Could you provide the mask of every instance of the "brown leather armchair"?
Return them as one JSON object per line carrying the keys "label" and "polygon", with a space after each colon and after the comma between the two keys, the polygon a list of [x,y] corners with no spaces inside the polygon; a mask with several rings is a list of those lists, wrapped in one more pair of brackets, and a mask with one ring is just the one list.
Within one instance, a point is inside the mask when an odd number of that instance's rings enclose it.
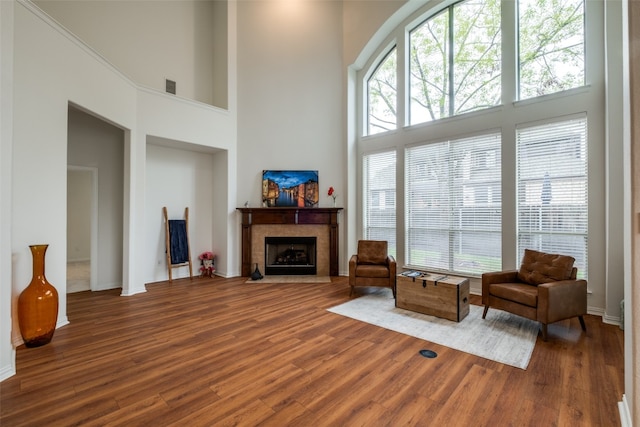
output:
{"label": "brown leather armchair", "polygon": [[519,270],[486,273],[482,274],[482,302],[485,306],[483,315],[484,319],[490,306],[505,311],[542,323],[543,340],[547,341],[547,325],[554,322],[578,316],[583,331],[587,331],[583,316],[587,311],[587,282],[583,280],[576,280],[577,268],[573,267],[575,259],[569,256],[545,253],[526,249]]}
{"label": "brown leather armchair", "polygon": [[354,289],[357,286],[367,287],[371,286],[382,287],[388,287],[392,289],[394,299],[396,294],[396,262],[393,256],[388,255],[388,246],[387,241],[359,240],[357,254],[351,256],[349,263],[349,284],[351,288],[350,296],[353,295]]}

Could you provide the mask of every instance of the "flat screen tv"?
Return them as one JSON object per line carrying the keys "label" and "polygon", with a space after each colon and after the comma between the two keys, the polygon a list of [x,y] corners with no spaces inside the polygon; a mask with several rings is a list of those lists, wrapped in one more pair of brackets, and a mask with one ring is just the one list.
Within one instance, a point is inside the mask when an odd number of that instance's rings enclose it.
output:
{"label": "flat screen tv", "polygon": [[319,200],[318,171],[308,170],[263,170],[262,179],[262,195],[263,205],[267,207],[317,207]]}

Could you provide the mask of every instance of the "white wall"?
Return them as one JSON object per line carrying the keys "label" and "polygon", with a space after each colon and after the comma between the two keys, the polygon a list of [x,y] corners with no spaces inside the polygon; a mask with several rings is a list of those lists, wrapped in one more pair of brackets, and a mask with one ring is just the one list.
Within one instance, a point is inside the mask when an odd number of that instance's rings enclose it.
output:
{"label": "white wall", "polygon": [[[185,219],[185,208],[189,207],[189,239],[193,271],[194,276],[198,277],[200,264],[197,256],[204,251],[213,251],[212,237],[213,233],[213,209],[215,189],[213,174],[213,154],[205,152],[191,151],[149,144],[147,148],[147,160],[145,213],[146,242],[154,242],[154,246],[149,245],[148,255],[156,262],[145,274],[145,283],[168,280],[168,273],[166,261],[165,226],[162,208],[167,207],[168,219]],[[190,276],[188,267],[173,268],[172,275],[173,279]]]}
{"label": "white wall", "polygon": [[[414,10],[415,6],[403,0],[373,1],[348,1],[343,3],[343,72],[344,76],[343,91],[343,103],[346,107],[345,122],[343,132],[345,155],[343,162],[343,168],[347,173],[345,181],[345,195],[358,195],[358,167],[357,140],[359,133],[358,111],[356,106],[358,85],[356,74],[362,67],[374,50],[386,36],[389,30],[406,17],[408,13],[405,9]],[[362,221],[358,217],[358,210],[361,203],[360,199],[352,196],[345,201],[346,210],[343,219],[345,233],[344,252],[348,254],[355,253],[357,241],[361,234],[358,225]],[[399,252],[404,250],[398,247]]]}
{"label": "white wall", "polygon": [[625,312],[624,335],[625,357],[625,399],[619,404],[623,426],[640,425],[640,311],[638,305],[640,290],[640,224],[637,219],[640,209],[640,141],[638,137],[640,130],[640,76],[638,72],[640,53],[640,3],[629,1],[622,1],[622,27],[624,36],[623,47],[623,92],[624,138],[625,173],[624,186],[625,198],[624,202],[625,214],[624,231],[626,236],[625,255]]}
{"label": "white wall", "polygon": [[228,61],[229,47],[227,34],[228,30],[228,9],[227,1],[213,0],[213,34],[212,38],[213,46],[213,96],[211,104],[224,109],[229,109],[228,86],[229,88]]}
{"label": "white wall", "polygon": [[623,101],[623,67],[622,52],[624,47],[622,25],[623,19],[627,19],[622,10],[622,1],[605,2],[607,20],[605,27],[605,54],[606,74],[611,82],[607,86],[606,100],[607,106],[607,143],[605,149],[606,162],[607,168],[605,189],[607,210],[606,220],[607,236],[606,263],[607,267],[606,280],[606,297],[604,314],[605,320],[620,321],[620,302],[624,297],[624,244],[625,234],[623,225],[624,221],[624,166],[625,158],[623,146],[624,135],[623,126],[624,108]]}
{"label": "white wall", "polygon": [[14,326],[11,314],[12,306],[12,277],[13,273],[12,240],[12,195],[12,159],[13,125],[13,24],[14,2],[0,1],[0,381],[15,373],[15,351],[11,341],[12,330]]}
{"label": "white wall", "polygon": [[[386,25],[391,25],[402,18],[394,18],[394,14],[406,6],[406,0],[363,0],[361,1],[347,1],[343,3],[344,23],[343,46],[343,52],[344,64],[349,65],[357,63],[358,58],[363,52],[368,43],[374,35],[380,30],[384,31],[383,24],[388,21],[392,21]],[[404,13],[402,17],[407,16]]]}
{"label": "white wall", "polygon": [[67,173],[67,262],[87,261],[91,260],[92,203],[93,191],[93,171],[70,168]]}
{"label": "white wall", "polygon": [[[15,257],[12,295],[14,320],[17,297],[29,281],[31,272],[31,260],[28,245],[38,243],[49,244],[46,262],[48,279],[57,289],[60,295],[66,295],[66,185],[67,163],[67,112],[69,99],[130,128],[135,122],[136,90],[131,84],[92,56],[80,51],[78,45],[21,3],[15,3],[14,59],[14,132],[13,145],[12,252]],[[66,298],[60,298],[58,325],[66,325]],[[13,324],[13,342],[20,342],[17,326]]]}
{"label": "white wall", "polygon": [[[333,186],[339,191],[338,203],[343,206],[347,195],[345,174],[344,121],[342,52],[347,44],[349,52],[356,52],[368,37],[366,33],[374,30],[385,14],[404,2],[368,2],[351,6],[353,21],[348,22],[352,32],[360,35],[352,42],[345,42],[341,36],[343,27],[342,4],[338,2],[294,2],[287,5],[278,1],[238,3],[242,16],[239,30],[242,72],[236,76],[242,82],[243,118],[253,125],[241,128],[240,151],[221,152],[215,156],[213,172],[229,182],[238,180],[238,195],[216,186],[215,200],[221,195],[232,209],[223,208],[224,204],[215,203],[216,215],[226,215],[231,227],[220,227],[225,221],[215,221],[212,245],[224,244],[230,255],[220,255],[218,272],[227,275],[240,273],[232,258],[239,256],[238,216],[233,208],[249,200],[256,206],[260,200],[260,172],[266,168],[299,168],[320,170],[321,189]],[[191,57],[183,62],[162,54],[163,37],[150,40],[158,31],[183,33],[192,24],[183,12],[194,5],[163,5],[156,10],[157,2],[129,2],[121,8],[107,2],[88,2],[42,1],[37,3],[87,41],[95,49],[104,54],[127,75],[140,75],[138,83],[164,89],[149,82],[151,78],[158,80],[157,70],[166,70],[171,62],[195,63]],[[157,108],[156,102],[168,102],[152,92],[142,91],[139,101],[140,119],[137,130],[127,136],[135,141],[150,135],[159,135],[174,140],[226,148],[236,137],[234,131],[213,121],[208,130],[187,126],[195,135],[175,134],[176,124],[200,119],[175,115],[171,109]],[[132,212],[131,223],[145,223],[147,216],[134,194],[144,194],[145,168],[137,168],[126,185],[133,193],[126,195],[125,211]],[[214,23],[216,58],[220,58],[221,46],[219,8],[234,15],[236,2],[227,5],[214,4]],[[228,69],[235,68],[235,19],[231,19],[228,30]],[[135,32],[131,31],[129,17],[123,24],[123,30],[113,31],[113,23],[125,12],[132,16],[145,16],[144,23],[135,17]],[[126,160],[136,162],[135,157],[146,157],[145,150],[138,144],[134,147],[127,143]],[[181,8],[170,25],[165,25],[166,10],[177,7]],[[145,238],[128,235],[124,238],[133,247]],[[156,259],[152,265],[140,265],[141,272],[153,271],[157,265]],[[227,168],[238,158],[239,174]],[[228,96],[230,108],[235,104],[234,94],[232,90]],[[145,61],[140,61],[135,52],[145,51]],[[229,87],[233,88],[235,75],[229,72]],[[219,85],[221,72],[215,71],[214,77]],[[341,261],[350,254],[345,250],[341,250]],[[202,139],[208,131],[217,138]],[[329,198],[321,198],[321,204],[329,205]],[[199,107],[189,105],[199,115]],[[155,110],[167,112],[158,117]],[[234,118],[223,116],[222,121]],[[213,66],[221,67],[218,60]]]}
{"label": "white wall", "polygon": [[115,1],[40,0],[35,3],[106,58],[128,77],[139,84],[165,92],[165,79],[175,80],[178,96],[226,108],[226,8],[217,1],[190,0],[168,1],[141,0]]}
{"label": "white wall", "polygon": [[[325,195],[330,185],[338,192],[337,205],[344,206],[346,196],[343,131],[345,110],[342,100],[342,2],[284,2],[275,1],[238,1],[238,122],[244,124],[238,128],[238,199],[241,205],[247,200],[253,206],[261,206],[261,174],[263,169],[310,169],[319,171],[320,206],[331,206],[330,198]],[[347,255],[341,246],[340,253],[341,272],[346,273],[344,261]]]}
{"label": "white wall", "polygon": [[[204,217],[211,214],[212,228],[209,242],[205,244],[217,253],[217,273],[223,276],[239,275],[240,262],[239,243],[240,229],[234,218],[237,202],[235,189],[236,185],[235,161],[236,157],[236,116],[234,112],[214,109],[206,105],[177,99],[166,95],[143,90],[138,98],[139,114],[139,125],[144,131],[144,138],[156,144],[168,144],[186,152],[194,151],[208,153],[212,156],[210,169],[213,180],[210,186],[215,202],[214,207],[204,206],[208,210],[200,214]],[[158,206],[145,206],[139,202],[145,198],[137,199],[132,197],[130,202],[138,205],[131,208],[140,224],[153,217]],[[132,245],[145,243],[137,249],[142,252],[155,243],[154,237],[147,241],[145,235],[139,235]],[[146,182],[147,174],[136,178],[137,182],[132,187],[140,186],[140,194],[144,194],[146,188],[154,188],[152,183]],[[149,258],[146,262],[151,264],[140,264],[143,271],[154,271],[158,260]],[[138,166],[138,171],[144,171],[142,159]],[[144,152],[140,153],[141,159],[148,158]],[[194,213],[190,204],[190,215]]]}
{"label": "white wall", "polygon": [[[122,177],[124,181],[123,214],[122,280],[123,296],[145,292],[144,279],[150,270],[145,264],[149,245],[145,238],[145,212],[146,140],[149,133],[162,138],[223,149],[223,154],[212,159],[216,168],[212,173],[223,188],[221,204],[214,213],[221,215],[221,219],[211,218],[214,236],[218,233],[227,245],[220,250],[226,266],[239,264],[236,254],[226,255],[227,247],[236,248],[227,240],[231,234],[237,235],[240,231],[226,223],[235,206],[234,193],[226,190],[228,185],[235,185],[235,174],[226,162],[235,161],[236,113],[219,110],[206,105],[139,87],[79,41],[64,31],[29,2],[0,2],[2,81],[2,113],[1,170],[2,222],[0,247],[3,253],[11,254],[12,266],[3,265],[2,272],[10,271],[11,278],[0,283],[3,298],[0,313],[1,334],[10,332],[11,339],[0,341],[0,378],[5,378],[15,371],[13,346],[21,342],[16,316],[17,297],[30,281],[31,267],[29,244],[47,243],[47,277],[61,295],[66,295],[66,236],[67,118],[69,102],[124,130],[124,156]],[[67,323],[66,298],[60,298],[58,327]],[[235,87],[229,87],[229,104],[235,104]],[[13,103],[6,103],[13,93]],[[230,62],[231,74],[236,73]],[[4,41],[11,43],[6,50]]]}

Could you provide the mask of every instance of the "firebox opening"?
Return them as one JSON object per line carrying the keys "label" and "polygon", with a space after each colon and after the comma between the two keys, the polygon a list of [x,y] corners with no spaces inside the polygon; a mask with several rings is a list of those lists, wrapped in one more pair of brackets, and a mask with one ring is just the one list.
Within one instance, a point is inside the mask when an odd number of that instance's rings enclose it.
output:
{"label": "firebox opening", "polygon": [[265,275],[317,275],[316,254],[316,237],[265,237]]}

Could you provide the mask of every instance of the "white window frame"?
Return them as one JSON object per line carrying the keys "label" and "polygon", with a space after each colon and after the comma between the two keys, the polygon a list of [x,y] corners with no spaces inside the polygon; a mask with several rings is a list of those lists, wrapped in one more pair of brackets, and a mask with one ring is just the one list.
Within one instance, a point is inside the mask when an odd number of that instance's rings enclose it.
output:
{"label": "white window frame", "polygon": [[[370,51],[369,60],[362,63],[354,75],[356,107],[355,126],[362,131],[366,111],[363,83],[376,62],[392,43],[397,46],[398,62],[398,123],[405,123],[395,131],[369,136],[357,133],[354,138],[358,191],[362,191],[361,159],[366,153],[396,148],[398,173],[396,203],[398,211],[397,230],[397,242],[404,241],[406,234],[404,211],[404,151],[406,147],[421,141],[445,140],[460,135],[485,132],[491,129],[500,129],[502,136],[502,268],[517,268],[521,261],[517,252],[516,174],[515,129],[521,123],[549,120],[570,114],[585,114],[588,120],[589,180],[589,200],[606,200],[604,180],[605,161],[604,157],[606,129],[605,124],[605,59],[603,45],[592,41],[604,39],[604,5],[600,2],[585,2],[586,54],[586,86],[537,98],[517,102],[517,54],[515,37],[517,13],[514,2],[504,1],[502,7],[502,22],[513,22],[502,27],[503,68],[502,73],[502,106],[412,126],[407,123],[407,91],[405,78],[407,31],[452,2],[443,1],[435,3],[427,2],[394,28],[389,27],[385,38],[377,38],[379,48]],[[592,261],[605,259],[605,237],[598,219],[605,217],[605,203],[589,205],[589,237],[590,279],[604,281],[604,264]],[[363,217],[362,204],[358,203],[356,214],[356,238],[362,238]],[[406,248],[398,248],[398,265],[406,265]]]}

